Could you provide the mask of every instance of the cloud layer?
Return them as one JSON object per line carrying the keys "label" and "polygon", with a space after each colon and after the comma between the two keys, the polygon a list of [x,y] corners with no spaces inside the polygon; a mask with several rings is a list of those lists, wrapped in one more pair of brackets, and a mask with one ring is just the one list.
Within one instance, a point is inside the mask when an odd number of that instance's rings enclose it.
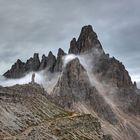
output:
{"label": "cloud layer", "polygon": [[[24,61],[31,56],[34,52],[38,52],[42,55],[43,53],[47,54],[51,50],[56,54],[59,47],[63,48],[66,52],[68,50],[70,41],[74,36],[78,37],[80,30],[83,25],[91,24],[97,33],[105,51],[116,57],[120,60],[125,64],[134,81],[136,77],[140,77],[139,75],[140,68],[139,67],[140,63],[139,58],[140,60],[139,52],[140,54],[140,43],[139,39],[140,33],[140,27],[139,29],[140,21],[139,15],[140,11],[140,4],[139,0],[120,0],[116,1],[108,0],[104,1],[94,0],[73,0],[69,1],[63,0],[55,1],[57,0],[23,0],[0,0],[0,54],[0,74],[4,73],[15,61],[19,58]],[[140,82],[140,78],[136,79]]]}

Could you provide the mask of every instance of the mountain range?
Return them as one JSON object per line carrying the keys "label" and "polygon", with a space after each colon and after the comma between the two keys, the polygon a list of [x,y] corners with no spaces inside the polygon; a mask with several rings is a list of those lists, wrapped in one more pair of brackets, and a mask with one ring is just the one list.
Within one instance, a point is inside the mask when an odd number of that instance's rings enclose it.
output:
{"label": "mountain range", "polygon": [[[27,75],[31,72],[38,72],[43,71],[43,76],[48,78],[47,75],[51,75],[49,79],[45,79],[46,83],[42,85],[36,83],[32,83],[21,85],[15,85],[11,87],[0,87],[0,139],[23,139],[27,140],[29,139],[33,140],[37,139],[56,140],[120,140],[140,140],[140,91],[137,87],[137,82],[133,83],[129,74],[122,63],[114,57],[110,57],[110,55],[105,53],[96,33],[94,31],[91,25],[87,25],[82,28],[78,39],[73,38],[70,43],[70,47],[68,53],[64,52],[60,47],[58,51],[57,57],[50,51],[48,55],[43,55],[41,61],[39,58],[39,54],[36,53],[24,63],[19,59],[12,65],[11,69],[2,75],[8,79],[18,79]],[[49,90],[48,89],[48,81],[50,81]],[[54,80],[54,75],[57,77]]]}

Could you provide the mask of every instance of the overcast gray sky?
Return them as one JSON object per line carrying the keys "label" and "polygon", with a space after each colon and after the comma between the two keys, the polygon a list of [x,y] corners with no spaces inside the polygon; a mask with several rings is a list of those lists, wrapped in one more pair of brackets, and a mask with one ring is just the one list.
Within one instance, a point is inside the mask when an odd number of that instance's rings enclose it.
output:
{"label": "overcast gray sky", "polygon": [[56,54],[59,47],[63,48],[66,52],[68,49],[70,40],[74,37],[78,37],[82,26],[90,24],[92,25],[100,40],[103,46],[104,50],[112,56],[114,56],[124,63],[127,69],[130,73],[133,79],[140,81],[140,27],[140,0],[0,0],[0,74],[3,74],[6,70],[10,68],[13,63],[19,58],[24,61],[31,56],[34,52],[38,52],[42,55],[43,53],[47,54],[50,50]]}

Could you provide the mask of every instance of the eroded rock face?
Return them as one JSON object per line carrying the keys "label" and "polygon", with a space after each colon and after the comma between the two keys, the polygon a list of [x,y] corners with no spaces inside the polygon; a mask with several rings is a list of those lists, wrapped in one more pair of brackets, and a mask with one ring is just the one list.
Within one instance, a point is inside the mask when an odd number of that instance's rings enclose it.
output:
{"label": "eroded rock face", "polygon": [[25,64],[26,63],[22,62],[19,58],[16,63],[13,65],[12,66],[10,70],[9,70],[5,73],[4,74],[5,77],[10,78],[18,78],[20,75],[20,77],[24,76],[25,68]]}
{"label": "eroded rock face", "polygon": [[5,73],[2,75],[5,76],[7,78],[20,78],[24,76],[28,73],[33,71],[37,71],[46,70],[52,73],[55,72],[62,72],[63,62],[63,56],[67,54],[60,48],[59,48],[57,57],[57,59],[51,51],[49,53],[47,57],[44,55],[42,55],[41,63],[39,59],[39,54],[35,53],[34,56],[29,59],[28,59],[26,63],[24,63],[20,60],[19,60],[12,66],[10,70],[9,70]]}
{"label": "eroded rock face", "polygon": [[46,57],[43,53],[42,58],[40,65],[39,70],[44,70],[45,69],[47,65],[48,57]]}
{"label": "eroded rock face", "polygon": [[[58,104],[62,107],[67,109],[74,110],[82,112],[84,112],[84,108],[85,109],[90,109],[88,110],[93,116],[92,112],[95,112],[100,119],[103,120],[104,131],[109,133],[113,135],[113,139],[118,140],[118,139],[123,140],[132,140],[134,139],[139,140],[140,137],[138,133],[139,129],[139,122],[138,117],[134,115],[137,111],[137,114],[139,109],[136,105],[139,106],[139,102],[140,96],[134,92],[133,88],[129,89],[125,88],[121,88],[116,92],[112,94],[116,94],[115,99],[115,100],[119,102],[112,102],[116,105],[114,106],[113,106],[106,101],[103,97],[107,95],[105,94],[104,96],[99,93],[96,89],[96,87],[92,86],[89,80],[89,78],[85,69],[80,63],[77,57],[76,59],[75,59],[68,63],[63,72],[51,95],[53,99],[51,99],[54,103]],[[108,135],[107,135],[103,137],[105,138],[104,139],[112,140],[112,136]],[[80,103],[85,105],[81,107],[83,110],[79,110],[79,106],[76,105]]]}
{"label": "eroded rock face", "polygon": [[89,26],[84,26],[81,31],[80,35],[77,41],[75,40],[77,39],[73,38],[70,44],[69,54],[70,53],[77,54],[90,52],[92,48],[93,49],[97,49],[102,50],[102,47],[95,32],[93,30],[91,25],[87,25]]}
{"label": "eroded rock face", "polygon": [[54,69],[56,62],[56,58],[51,51],[50,51],[48,55],[47,67],[48,71],[53,72],[54,70]]}
{"label": "eroded rock face", "polygon": [[97,75],[99,81],[103,81],[106,85],[110,85],[111,88],[116,88],[116,90],[114,94],[114,101],[120,109],[121,109],[127,113],[138,114],[140,114],[140,109],[136,107],[140,106],[140,102],[139,104],[140,98],[140,94],[138,93],[137,92],[137,88],[136,83],[132,83],[131,78],[129,75],[128,71],[126,70],[124,65],[113,57],[114,58],[111,58],[106,55],[101,57],[94,67],[93,71],[94,75]]}
{"label": "eroded rock face", "polygon": [[27,62],[25,63],[18,59],[16,63],[12,66],[10,70],[9,69],[6,73],[2,74],[7,78],[19,78],[25,76],[26,73],[33,71],[37,71],[39,69],[40,65],[39,54],[35,53],[34,56],[27,60]]}
{"label": "eroded rock face", "polygon": [[[5,76],[7,78],[20,78],[24,76],[28,73],[34,71],[38,71],[47,69],[48,71],[53,72],[54,72],[54,68],[56,64],[56,58],[53,54],[52,52],[49,52],[48,56],[43,55],[42,58],[41,62],[40,63],[39,54],[37,53],[35,53],[34,56],[27,60],[26,63],[22,62],[21,60],[17,60],[17,62],[12,66],[10,70],[9,70],[5,73],[2,75]],[[60,58],[57,58],[60,60],[57,60],[57,65],[58,63],[60,64],[56,66],[58,67],[59,65],[59,69],[61,68],[62,70],[61,65]]]}
{"label": "eroded rock face", "polygon": [[113,85],[118,87],[119,88],[123,87],[128,88],[132,87],[134,86],[132,82],[128,72],[125,68],[124,65],[113,57],[114,58],[110,58],[106,56],[102,56],[99,60],[95,67],[94,72],[96,74],[100,75],[100,77],[99,78],[103,80],[107,83],[112,83]]}
{"label": "eroded rock face", "polygon": [[30,59],[29,58],[25,64],[25,71],[28,72],[33,71],[37,71],[39,69],[40,65],[39,54],[37,53],[35,53],[32,59],[32,56]]}
{"label": "eroded rock face", "polygon": [[63,62],[63,58],[66,54],[60,47],[58,51],[56,63],[54,68],[54,72],[62,72]]}
{"label": "eroded rock face", "polygon": [[87,73],[83,66],[80,63],[78,57],[67,64],[66,68],[64,69],[63,73],[55,87],[51,95],[52,95],[55,100],[56,98],[56,102],[62,106],[63,107],[72,109],[76,109],[76,107],[74,105],[75,103],[82,102],[84,103],[95,111],[101,118],[106,120],[113,124],[116,124],[117,122],[115,115],[108,104],[106,103],[104,99],[98,92],[95,87],[91,86]]}
{"label": "eroded rock face", "polygon": [[96,34],[93,30],[91,25],[89,25],[83,27],[79,36],[78,40],[75,39],[77,38],[73,38],[70,44],[70,46],[69,53],[78,54],[90,53],[93,52],[93,58],[88,58],[91,59],[97,59],[94,57],[97,57],[97,53],[100,53],[98,60],[97,62],[96,60],[96,64],[94,67],[94,73],[100,75],[100,80],[104,80],[106,82],[111,83],[115,86],[120,87],[118,88],[125,87],[137,87],[132,82],[130,77],[129,74],[125,68],[123,64],[113,57],[114,58],[110,58],[108,54],[105,54],[103,49],[100,43]]}

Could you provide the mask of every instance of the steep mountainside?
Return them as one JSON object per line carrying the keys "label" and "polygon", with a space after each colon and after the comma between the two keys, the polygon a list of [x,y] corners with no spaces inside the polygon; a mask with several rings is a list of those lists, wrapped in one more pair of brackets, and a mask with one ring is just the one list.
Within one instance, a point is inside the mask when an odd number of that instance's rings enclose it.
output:
{"label": "steep mountainside", "polygon": [[[27,73],[31,71],[48,70],[52,74],[56,75],[56,71],[61,73],[51,93],[46,95],[49,100],[46,101],[45,102],[41,96],[40,102],[48,103],[49,101],[54,103],[58,106],[63,107],[65,110],[91,114],[87,117],[85,121],[90,120],[88,117],[97,117],[100,121],[105,134],[111,134],[114,140],[140,140],[140,93],[136,86],[136,82],[132,82],[128,72],[123,64],[113,57],[109,57],[109,54],[105,53],[98,38],[96,33],[93,30],[91,25],[83,27],[77,41],[74,37],[70,43],[68,55],[61,49],[58,50],[57,59],[50,51],[47,57],[43,54],[41,62],[39,59],[38,54],[34,54],[34,57],[29,59],[26,63],[22,62],[19,59],[4,75],[5,77],[10,78],[18,78],[23,76]],[[81,134],[78,138],[81,139],[85,139],[82,134],[81,129],[82,125],[79,124],[76,129],[76,130],[71,127],[72,135]],[[88,125],[88,133],[84,134],[88,139],[93,138],[90,134],[92,125]],[[34,135],[38,135],[43,131],[45,134],[47,130],[45,128],[45,131],[38,127],[33,130],[40,132],[40,133],[34,133]],[[67,58],[72,55],[71,54],[75,55],[66,63]],[[32,100],[28,107],[32,106]],[[55,124],[57,125],[60,123],[55,121]],[[65,126],[69,126],[66,122]],[[66,64],[63,65],[63,60]],[[13,87],[9,89],[12,91]],[[49,133],[48,136],[53,135]],[[67,137],[67,139],[73,139],[68,137]],[[34,113],[34,108],[32,108],[33,111]],[[65,121],[62,117],[61,119]],[[42,107],[43,110],[43,105],[41,105]],[[44,110],[41,112],[44,113]],[[27,105],[25,104],[23,107]],[[63,111],[67,114],[63,109]]]}
{"label": "steep mountainside", "polygon": [[37,84],[28,84],[24,85],[16,85],[12,87],[0,87],[0,139],[8,140],[12,140],[16,139],[21,140],[36,140],[40,139],[51,140],[78,140],[89,140],[93,139],[100,140],[110,140],[111,137],[103,135],[100,124],[97,118],[94,117],[89,114],[82,114],[71,112],[64,111],[62,108],[58,107],[49,101],[46,96],[46,92]]}
{"label": "steep mountainside", "polygon": [[106,103],[104,99],[98,92],[95,87],[91,86],[87,73],[83,66],[80,63],[78,59],[78,57],[67,64],[66,68],[64,70],[62,75],[54,89],[51,95],[52,95],[57,102],[59,104],[63,107],[69,108],[77,110],[76,104],[80,102],[83,103],[90,108],[96,112],[102,118],[108,121],[112,124],[116,124],[117,122],[117,120],[110,106]]}
{"label": "steep mountainside", "polygon": [[[85,38],[83,39],[78,39],[77,43],[72,43],[69,51],[70,53],[81,54],[76,56],[79,58],[73,60],[67,64],[63,71],[62,75],[58,81],[52,93],[53,99],[56,99],[58,101],[54,101],[64,107],[80,111],[81,112],[89,112],[94,115],[96,114],[101,121],[105,131],[107,131],[112,134],[115,140],[134,140],[132,139],[139,140],[140,138],[139,132],[140,130],[139,122],[140,123],[139,117],[140,113],[139,106],[140,108],[140,93],[137,92],[136,84],[133,84],[130,77],[128,73],[125,69],[124,65],[114,58],[110,58],[108,54],[105,54],[95,34],[90,26],[86,26],[81,32],[79,38]],[[84,58],[85,63],[82,62]]]}

